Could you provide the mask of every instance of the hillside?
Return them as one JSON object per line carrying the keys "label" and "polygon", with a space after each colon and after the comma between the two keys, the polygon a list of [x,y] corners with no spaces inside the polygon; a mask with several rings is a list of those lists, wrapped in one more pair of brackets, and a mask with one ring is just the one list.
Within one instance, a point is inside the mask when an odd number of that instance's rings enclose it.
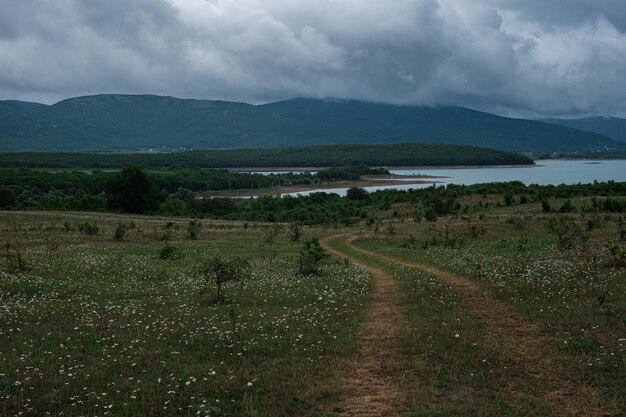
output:
{"label": "hillside", "polygon": [[374,141],[383,136],[387,142],[397,142],[407,138],[424,143],[469,144],[484,147],[523,152],[591,152],[601,150],[605,147],[612,148],[619,148],[624,146],[601,135],[585,133],[573,129],[535,121],[502,117],[461,107],[435,107],[397,106],[348,100],[331,100],[294,99],[270,104],[264,106],[302,120],[316,122],[330,129],[339,129],[352,132],[364,142]]}
{"label": "hillside", "polygon": [[617,141],[626,143],[626,119],[611,117],[589,117],[591,118],[569,119],[543,119],[544,122],[555,124],[576,129],[582,131],[600,134]]}
{"label": "hillside", "polygon": [[437,108],[387,105],[346,100],[295,99],[259,106],[233,102],[185,99],[145,95],[100,95],[67,99],[51,106],[15,101],[0,101],[0,152],[32,151],[45,152],[71,151],[76,152],[130,152],[147,149],[164,150],[264,148],[342,144],[384,144],[413,142],[473,145],[503,150],[543,153],[564,152],[591,152],[626,148],[626,146],[600,135],[535,121],[505,118],[460,107],[441,107]]}

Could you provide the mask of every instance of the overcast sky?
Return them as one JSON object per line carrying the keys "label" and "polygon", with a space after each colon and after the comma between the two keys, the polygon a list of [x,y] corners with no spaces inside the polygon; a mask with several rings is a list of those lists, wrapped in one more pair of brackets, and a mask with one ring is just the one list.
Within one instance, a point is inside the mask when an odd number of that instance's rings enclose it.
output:
{"label": "overcast sky", "polygon": [[221,99],[260,103],[299,96],[352,98],[393,103],[436,105],[459,105],[511,115],[626,115],[626,0],[163,0],[0,0],[0,99],[18,99],[51,103],[68,97],[101,93],[147,93],[190,98]]}

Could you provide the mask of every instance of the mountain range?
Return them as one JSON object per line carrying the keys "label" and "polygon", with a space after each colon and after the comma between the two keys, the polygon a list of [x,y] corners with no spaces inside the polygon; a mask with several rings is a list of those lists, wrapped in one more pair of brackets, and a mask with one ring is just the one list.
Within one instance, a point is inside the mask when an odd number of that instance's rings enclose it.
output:
{"label": "mountain range", "polygon": [[557,119],[559,118],[541,119],[540,121],[572,128],[583,131],[600,134],[620,142],[626,143],[626,119],[611,117],[587,117],[589,118],[567,119]]}
{"label": "mountain range", "polygon": [[39,152],[131,152],[145,150],[164,150],[266,148],[344,144],[385,144],[414,142],[471,145],[509,151],[540,153],[585,153],[626,149],[626,143],[608,137],[606,132],[585,131],[577,126],[565,126],[561,123],[508,118],[460,107],[400,106],[351,100],[299,98],[262,105],[222,101],[185,99],[161,96],[108,94],[73,98],[50,105],[19,101],[0,101],[0,152],[34,151]]}

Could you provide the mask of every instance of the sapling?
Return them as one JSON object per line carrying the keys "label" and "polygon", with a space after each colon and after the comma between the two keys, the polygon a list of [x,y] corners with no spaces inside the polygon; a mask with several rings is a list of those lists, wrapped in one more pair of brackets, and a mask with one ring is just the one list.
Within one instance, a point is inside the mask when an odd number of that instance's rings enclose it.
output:
{"label": "sapling", "polygon": [[200,271],[203,276],[206,286],[215,285],[216,292],[213,300],[215,304],[219,304],[225,301],[222,290],[223,286],[226,282],[237,281],[243,279],[247,273],[248,266],[248,262],[239,257],[227,258],[216,256],[203,262],[200,266]]}
{"label": "sapling", "polygon": [[299,273],[304,276],[317,275],[319,274],[319,263],[328,256],[325,251],[321,246],[317,238],[313,238],[305,242],[299,254]]}

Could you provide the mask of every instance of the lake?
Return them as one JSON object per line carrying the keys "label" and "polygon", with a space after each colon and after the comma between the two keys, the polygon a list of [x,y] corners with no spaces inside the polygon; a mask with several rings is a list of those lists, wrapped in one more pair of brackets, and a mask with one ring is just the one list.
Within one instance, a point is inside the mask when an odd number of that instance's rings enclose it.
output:
{"label": "lake", "polygon": [[[521,181],[526,184],[554,185],[563,184],[590,183],[595,181],[604,182],[612,180],[617,181],[626,181],[626,160],[538,160],[534,167],[460,168],[423,168],[390,170],[391,174],[402,175],[428,175],[448,178],[438,178],[434,179],[439,185],[452,184],[468,185],[482,183],[516,181]],[[430,186],[433,184],[401,184],[405,181],[414,181],[414,179],[398,179],[398,185],[375,187],[365,187],[370,192],[382,189],[402,189],[421,188]],[[342,195],[346,194],[348,188],[332,189],[320,189],[295,193],[291,195],[305,195],[315,192],[332,192]]]}

